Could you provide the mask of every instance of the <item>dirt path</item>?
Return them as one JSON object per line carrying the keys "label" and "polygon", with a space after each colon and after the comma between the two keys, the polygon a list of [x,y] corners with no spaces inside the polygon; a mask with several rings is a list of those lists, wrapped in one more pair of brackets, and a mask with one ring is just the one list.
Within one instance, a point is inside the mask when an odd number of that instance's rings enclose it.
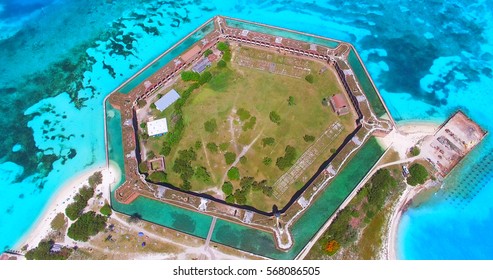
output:
{"label": "dirt path", "polygon": [[[242,150],[236,158],[234,162],[229,166],[228,170],[236,165],[239,161],[241,157],[245,155],[254,143],[259,139],[262,134],[263,130],[263,127],[262,129],[254,139],[248,145],[244,146]],[[225,180],[227,175],[227,171],[226,172],[223,176],[219,185],[222,186]]]}

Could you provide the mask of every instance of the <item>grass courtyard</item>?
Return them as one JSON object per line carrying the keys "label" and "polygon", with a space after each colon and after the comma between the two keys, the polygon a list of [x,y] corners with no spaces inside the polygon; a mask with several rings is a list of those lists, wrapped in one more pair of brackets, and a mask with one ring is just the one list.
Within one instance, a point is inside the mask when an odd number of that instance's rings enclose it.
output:
{"label": "grass courtyard", "polygon": [[[316,62],[251,48],[232,47],[232,59],[225,67],[218,67],[215,62],[207,71],[213,75],[210,80],[193,91],[181,108],[181,115],[177,116],[176,106],[172,106],[163,112],[152,109],[151,115],[167,118],[170,134],[175,129],[177,118],[181,117],[184,125],[180,139],[165,153],[167,183],[197,192],[207,193],[234,203],[250,205],[264,211],[271,211],[274,204],[281,209],[315,172],[354,128],[354,116],[350,114],[338,117],[330,107],[322,105],[322,99],[343,91],[332,70],[319,71],[325,66]],[[167,135],[159,137],[151,137],[144,142],[147,152],[157,156],[163,153],[163,144],[173,136]],[[180,94],[194,82],[181,81],[173,86]],[[289,174],[290,179],[280,191],[278,180],[284,174]],[[325,134],[335,123],[340,129],[336,133],[332,130]],[[308,82],[305,77],[309,73],[313,78],[312,82]]]}

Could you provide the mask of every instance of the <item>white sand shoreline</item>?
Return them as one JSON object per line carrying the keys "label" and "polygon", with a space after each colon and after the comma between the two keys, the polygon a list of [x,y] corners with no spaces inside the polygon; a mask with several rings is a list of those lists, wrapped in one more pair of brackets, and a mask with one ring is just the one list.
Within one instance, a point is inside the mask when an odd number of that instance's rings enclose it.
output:
{"label": "white sand shoreline", "polygon": [[33,225],[15,245],[13,248],[19,250],[26,245],[28,245],[28,249],[35,247],[46,235],[52,231],[51,222],[58,213],[64,213],[67,205],[73,201],[73,198],[78,192],[81,187],[88,184],[88,178],[95,172],[101,171],[103,175],[103,183],[96,188],[95,193],[103,192],[103,197],[109,201],[110,196],[108,186],[116,181],[120,175],[119,169],[113,165],[110,165],[110,168],[102,167],[94,167],[83,171],[65,182],[59,189],[46,206],[41,212],[42,213]]}

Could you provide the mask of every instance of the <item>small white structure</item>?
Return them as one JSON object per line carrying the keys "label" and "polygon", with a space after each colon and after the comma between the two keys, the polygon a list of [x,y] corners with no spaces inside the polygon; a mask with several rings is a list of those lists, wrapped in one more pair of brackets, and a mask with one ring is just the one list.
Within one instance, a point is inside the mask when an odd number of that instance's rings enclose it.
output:
{"label": "small white structure", "polygon": [[181,97],[180,96],[174,89],[171,89],[171,90],[154,103],[159,111],[163,111],[171,105],[177,100]]}
{"label": "small white structure", "polygon": [[168,132],[167,122],[166,118],[162,118],[162,119],[155,120],[153,121],[147,122],[147,127],[149,137],[150,136],[159,136],[164,134]]}

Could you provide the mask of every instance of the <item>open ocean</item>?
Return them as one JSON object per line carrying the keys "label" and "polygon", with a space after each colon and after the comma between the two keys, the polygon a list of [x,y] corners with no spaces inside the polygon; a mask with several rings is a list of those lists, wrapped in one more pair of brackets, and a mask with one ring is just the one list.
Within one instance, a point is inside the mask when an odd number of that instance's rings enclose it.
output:
{"label": "open ocean", "polygon": [[[105,165],[102,101],[112,90],[184,36],[214,15],[220,14],[297,30],[351,42],[355,45],[396,120],[403,122],[417,120],[442,122],[460,108],[489,132],[493,130],[493,0],[466,3],[462,1],[392,1],[252,1],[153,1],[125,0],[118,1],[20,0],[0,0],[0,6],[0,107],[2,112],[0,150],[0,249],[12,247],[33,225],[50,199],[67,180],[86,169]],[[483,143],[449,176],[441,190],[427,201],[405,213],[398,234],[398,257],[405,259],[493,259],[493,138],[489,134]]]}

